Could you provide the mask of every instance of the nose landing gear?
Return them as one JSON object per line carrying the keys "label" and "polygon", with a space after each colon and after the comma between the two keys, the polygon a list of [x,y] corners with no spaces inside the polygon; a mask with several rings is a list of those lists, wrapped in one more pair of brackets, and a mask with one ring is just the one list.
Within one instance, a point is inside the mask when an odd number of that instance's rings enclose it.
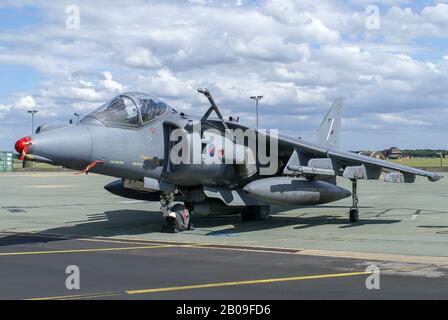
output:
{"label": "nose landing gear", "polygon": [[192,230],[193,226],[190,221],[190,214],[191,210],[187,206],[183,204],[178,204],[172,205],[174,198],[174,194],[170,193],[163,193],[160,200],[161,206],[162,215],[165,220],[166,224],[162,228],[162,232],[171,233],[176,233],[182,231],[188,230]]}

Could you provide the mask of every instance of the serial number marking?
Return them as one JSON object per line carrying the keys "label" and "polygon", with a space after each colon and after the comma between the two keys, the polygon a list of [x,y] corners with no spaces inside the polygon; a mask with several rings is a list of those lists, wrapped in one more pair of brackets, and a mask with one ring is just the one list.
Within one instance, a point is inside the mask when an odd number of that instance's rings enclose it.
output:
{"label": "serial number marking", "polygon": [[212,313],[216,314],[217,313],[224,316],[231,315],[269,315],[271,312],[271,305],[249,304],[248,305],[242,304],[243,305],[235,304],[222,304],[219,309],[213,309],[209,306],[190,306],[183,304],[182,306],[178,306],[176,312],[177,315],[195,315],[202,316],[206,318]]}

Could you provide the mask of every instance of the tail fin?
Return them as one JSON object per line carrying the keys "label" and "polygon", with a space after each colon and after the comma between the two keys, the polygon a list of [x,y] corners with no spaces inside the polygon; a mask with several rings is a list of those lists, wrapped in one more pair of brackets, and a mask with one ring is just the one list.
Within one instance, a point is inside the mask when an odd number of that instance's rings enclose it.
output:
{"label": "tail fin", "polygon": [[327,113],[325,117],[318,128],[313,136],[313,140],[317,143],[327,147],[338,149],[340,141],[341,121],[342,108],[343,102],[343,98],[337,98]]}

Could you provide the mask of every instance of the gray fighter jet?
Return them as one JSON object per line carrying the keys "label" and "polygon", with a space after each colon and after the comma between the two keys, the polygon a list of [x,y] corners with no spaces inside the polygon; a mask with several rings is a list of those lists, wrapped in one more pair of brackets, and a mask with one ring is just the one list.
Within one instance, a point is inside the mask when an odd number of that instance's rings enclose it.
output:
{"label": "gray fighter jet", "polygon": [[[359,219],[357,184],[358,179],[379,179],[384,171],[384,181],[410,183],[414,182],[416,175],[425,176],[431,182],[443,178],[437,174],[339,150],[341,121],[342,99],[337,99],[329,110],[311,141],[278,135],[275,130],[266,131],[246,127],[231,118],[225,120],[207,89],[197,89],[211,102],[208,111],[201,117],[188,116],[150,95],[132,92],[118,95],[82,119],[78,124],[62,127],[45,125],[38,127],[35,134],[17,141],[15,147],[23,159],[38,161],[59,165],[86,173],[90,172],[121,178],[105,186],[106,190],[123,197],[152,201],[160,201],[162,215],[166,223],[162,230],[173,232],[191,229],[190,217],[192,213],[202,216],[232,214],[241,214],[243,220],[256,220],[269,219],[270,205],[307,206],[332,202],[351,196],[353,201],[349,213],[350,222],[355,223]],[[337,175],[352,180],[352,191],[341,188],[336,183]],[[213,111],[217,117],[211,118]]]}

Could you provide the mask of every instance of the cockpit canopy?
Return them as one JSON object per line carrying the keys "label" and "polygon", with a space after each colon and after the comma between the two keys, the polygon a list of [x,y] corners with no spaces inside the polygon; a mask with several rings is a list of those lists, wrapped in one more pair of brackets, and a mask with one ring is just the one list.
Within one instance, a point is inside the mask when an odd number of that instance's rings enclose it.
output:
{"label": "cockpit canopy", "polygon": [[136,126],[143,125],[160,116],[166,113],[170,107],[165,103],[154,97],[143,93],[133,92],[121,94],[113,98],[88,115],[87,117],[93,117],[107,125]]}

